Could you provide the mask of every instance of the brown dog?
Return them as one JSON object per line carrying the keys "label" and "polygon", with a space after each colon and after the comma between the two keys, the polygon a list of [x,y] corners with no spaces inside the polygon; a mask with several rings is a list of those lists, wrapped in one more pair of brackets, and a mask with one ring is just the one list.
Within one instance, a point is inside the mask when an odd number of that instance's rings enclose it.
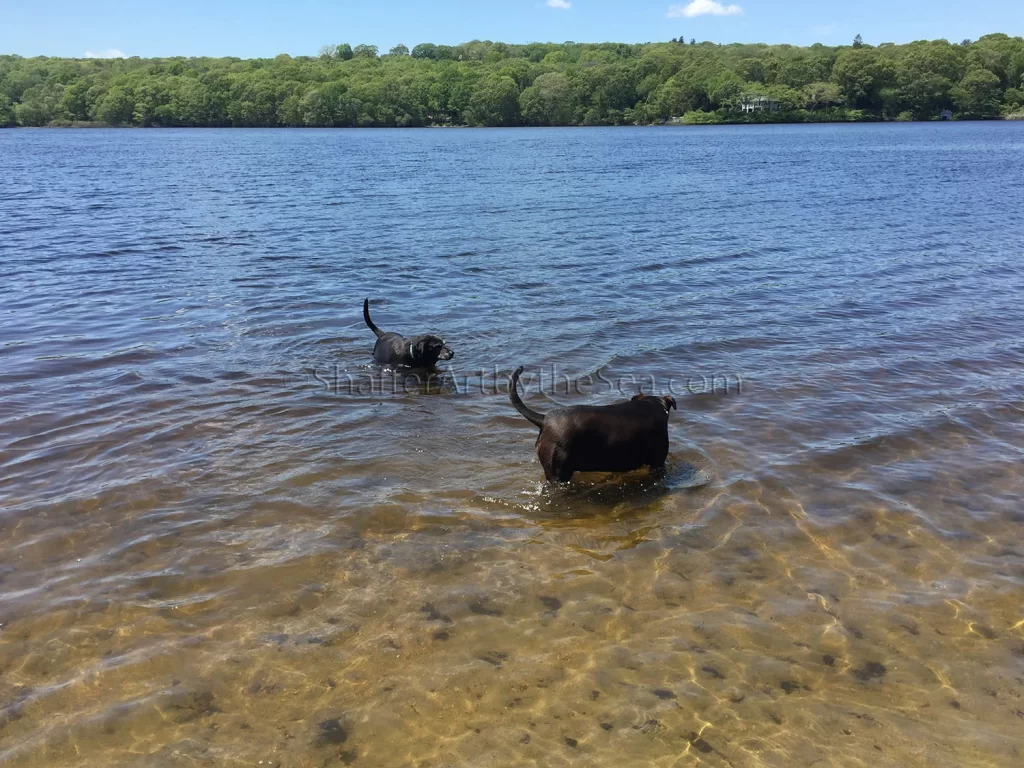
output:
{"label": "brown dog", "polygon": [[667,425],[669,410],[677,408],[674,398],[637,394],[629,401],[606,406],[572,406],[556,410],[544,415],[529,408],[520,399],[517,389],[519,377],[524,369],[521,365],[512,373],[509,383],[509,397],[515,408],[541,430],[536,443],[536,450],[548,481],[567,482],[576,471],[624,472],[646,466],[657,468],[665,466],[669,445]]}

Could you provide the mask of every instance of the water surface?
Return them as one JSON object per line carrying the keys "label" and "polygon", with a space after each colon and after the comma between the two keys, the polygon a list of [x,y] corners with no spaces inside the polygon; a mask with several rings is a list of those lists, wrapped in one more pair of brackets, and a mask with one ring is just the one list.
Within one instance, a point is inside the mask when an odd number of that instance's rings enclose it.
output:
{"label": "water surface", "polygon": [[[359,131],[1,131],[0,266],[0,763],[18,766],[324,765],[1013,766],[1024,761],[1024,548],[1022,541],[1024,123],[610,129]],[[558,403],[613,402],[637,383],[677,397],[666,476],[580,476],[567,488],[546,488],[532,449],[536,431],[511,408],[502,389],[508,370],[522,363],[535,377],[526,401],[543,412]],[[366,295],[382,329],[443,334],[457,354],[442,380],[421,388],[373,365],[359,306]]]}

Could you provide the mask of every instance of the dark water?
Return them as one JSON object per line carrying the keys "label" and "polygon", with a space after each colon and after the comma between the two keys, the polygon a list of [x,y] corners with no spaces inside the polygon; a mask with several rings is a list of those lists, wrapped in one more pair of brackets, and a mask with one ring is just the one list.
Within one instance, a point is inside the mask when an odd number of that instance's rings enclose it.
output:
{"label": "dark water", "polygon": [[[1024,761],[1024,544],[1022,540],[1024,123],[647,129],[348,131],[0,131],[0,763],[15,765],[437,765],[1012,766]],[[677,394],[667,476],[578,476],[570,488],[546,488],[532,449],[536,431],[508,406],[503,377],[518,363],[534,373],[528,403],[611,402],[637,389]],[[359,306],[366,295],[382,329],[443,334],[457,355],[440,380],[420,386],[373,365]]]}

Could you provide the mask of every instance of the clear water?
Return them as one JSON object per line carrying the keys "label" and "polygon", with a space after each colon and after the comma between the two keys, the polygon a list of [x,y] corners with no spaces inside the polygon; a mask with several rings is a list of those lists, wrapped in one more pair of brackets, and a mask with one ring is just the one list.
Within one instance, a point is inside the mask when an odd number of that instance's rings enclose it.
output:
{"label": "clear water", "polygon": [[[0,131],[0,763],[18,766],[325,765],[1020,766],[1024,746],[1024,544],[1022,539],[1024,123],[705,128],[365,131]],[[520,363],[534,376],[525,397],[533,407],[611,402],[636,389],[676,394],[666,477],[579,475],[568,488],[546,488],[532,448],[537,431],[508,405],[504,377]],[[442,379],[422,386],[375,366],[359,306],[366,295],[382,329],[443,335],[457,354]]]}

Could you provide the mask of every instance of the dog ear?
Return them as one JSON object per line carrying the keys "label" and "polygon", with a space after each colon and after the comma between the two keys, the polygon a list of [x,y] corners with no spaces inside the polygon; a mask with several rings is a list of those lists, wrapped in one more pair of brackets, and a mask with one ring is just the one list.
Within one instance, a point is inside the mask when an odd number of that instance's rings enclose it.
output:
{"label": "dog ear", "polygon": [[644,399],[645,397],[646,396],[641,393],[639,393],[633,396],[632,395],[631,401],[635,401]]}
{"label": "dog ear", "polygon": [[666,396],[662,398],[666,410],[666,414],[669,410],[677,410],[677,406],[674,397],[670,396]]}
{"label": "dog ear", "polygon": [[412,353],[414,360],[421,361],[425,358],[427,351],[427,346],[428,342],[424,339],[420,339],[412,346]]}

